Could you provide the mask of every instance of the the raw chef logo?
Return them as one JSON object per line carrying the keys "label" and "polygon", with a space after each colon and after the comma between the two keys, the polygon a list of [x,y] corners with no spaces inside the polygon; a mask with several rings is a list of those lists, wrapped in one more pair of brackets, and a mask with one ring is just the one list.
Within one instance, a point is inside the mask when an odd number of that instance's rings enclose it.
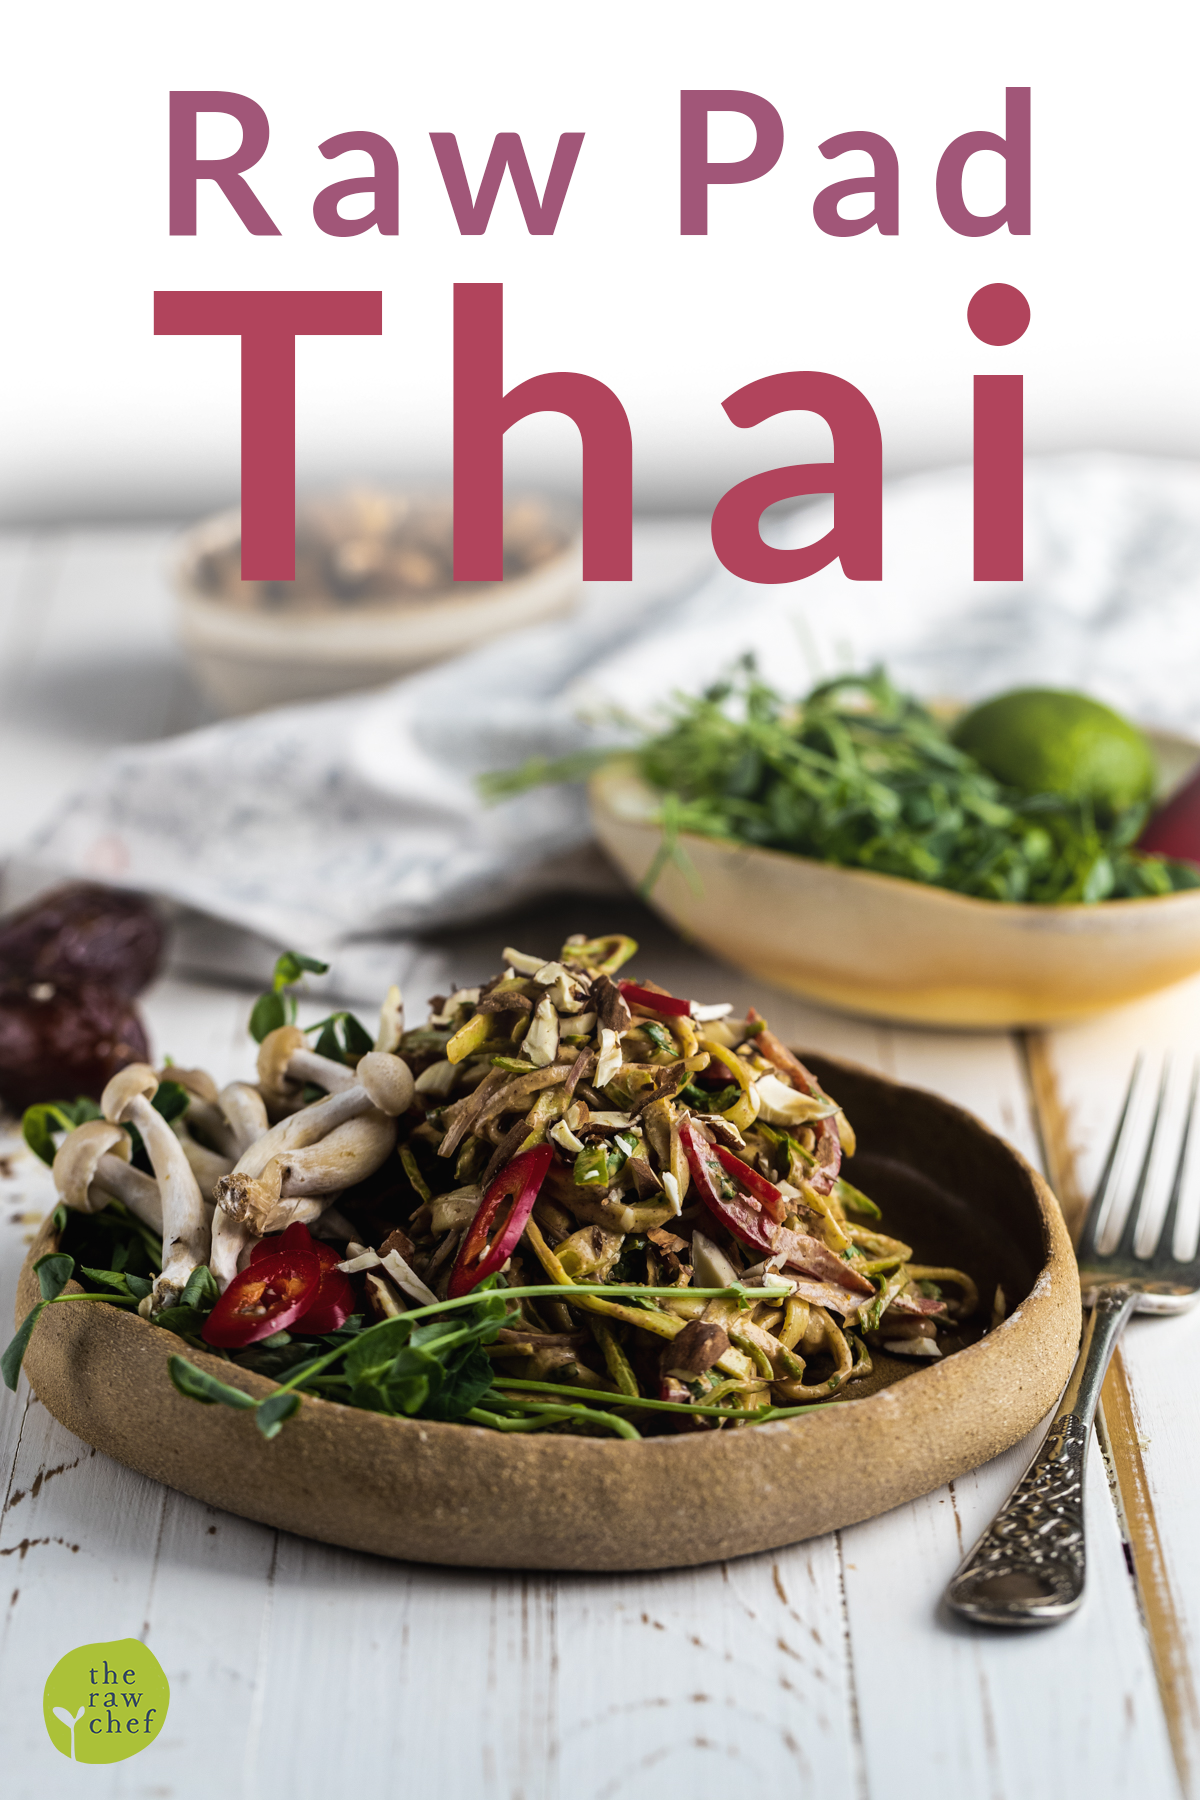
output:
{"label": "the raw chef logo", "polygon": [[169,1683],[156,1657],[139,1640],[128,1638],[111,1642],[87,1644],[68,1652],[55,1666],[45,1685],[43,1707],[46,1729],[55,1748],[73,1761],[104,1764],[125,1759],[144,1749],[160,1733],[169,1705]]}

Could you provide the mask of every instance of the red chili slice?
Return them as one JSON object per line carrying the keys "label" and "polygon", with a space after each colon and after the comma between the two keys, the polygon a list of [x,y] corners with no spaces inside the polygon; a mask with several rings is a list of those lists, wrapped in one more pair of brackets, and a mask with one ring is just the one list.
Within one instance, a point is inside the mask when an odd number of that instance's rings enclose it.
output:
{"label": "red chili slice", "polygon": [[256,1241],[251,1252],[251,1264],[266,1256],[285,1251],[299,1250],[311,1252],[317,1256],[323,1268],[335,1268],[342,1258],[331,1244],[313,1238],[307,1226],[301,1222],[294,1222],[280,1235],[269,1236]]}
{"label": "red chili slice", "polygon": [[[708,1210],[742,1243],[765,1254],[773,1252],[776,1228],[773,1222],[765,1219],[759,1199],[744,1193],[729,1195],[723,1191],[727,1184],[719,1153],[703,1136],[689,1116],[684,1116],[679,1125],[680,1139],[700,1195]],[[740,1176],[749,1171],[732,1159]]]}
{"label": "red chili slice", "polygon": [[[448,1284],[448,1297],[457,1298],[472,1291],[482,1281],[500,1269],[518,1244],[554,1154],[553,1145],[543,1144],[517,1155],[503,1168],[486,1193],[460,1249]],[[500,1216],[507,1203],[508,1212]]]}
{"label": "red chili slice", "polygon": [[318,1291],[311,1304],[297,1322],[307,1334],[320,1335],[336,1330],[352,1315],[355,1305],[354,1290],[349,1277],[337,1267],[342,1257],[332,1245],[312,1237],[306,1225],[295,1221],[278,1237],[265,1238],[256,1243],[251,1253],[251,1266],[272,1253],[298,1251],[312,1253],[318,1258],[321,1273]]}
{"label": "red chili slice", "polygon": [[279,1251],[259,1258],[233,1279],[205,1321],[200,1334],[205,1341],[219,1348],[241,1348],[289,1327],[307,1311],[317,1295],[321,1279],[321,1263],[316,1255],[307,1250]]}
{"label": "red chili slice", "polygon": [[626,1002],[666,1015],[677,1016],[691,1016],[691,1002],[627,980],[620,980],[617,985]]}
{"label": "red chili slice", "polygon": [[715,1155],[722,1167],[744,1185],[755,1200],[770,1213],[777,1223],[782,1223],[786,1215],[786,1205],[779,1188],[739,1158],[725,1146],[718,1144],[713,1147]]}
{"label": "red chili slice", "polygon": [[[756,1193],[768,1188],[782,1201],[777,1189],[721,1146],[711,1147],[689,1117],[680,1122],[680,1135],[698,1190],[706,1206],[734,1237],[759,1253],[783,1254],[787,1266],[856,1293],[870,1294],[875,1291],[873,1284],[817,1239],[780,1228],[765,1215]],[[724,1170],[755,1191],[729,1196],[722,1192],[722,1175]]]}

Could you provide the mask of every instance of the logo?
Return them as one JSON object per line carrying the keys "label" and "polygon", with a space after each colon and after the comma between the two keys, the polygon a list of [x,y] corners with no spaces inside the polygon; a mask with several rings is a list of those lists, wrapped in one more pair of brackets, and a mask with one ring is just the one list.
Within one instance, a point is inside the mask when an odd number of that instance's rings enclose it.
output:
{"label": "logo", "polygon": [[137,1639],[127,1638],[110,1642],[87,1644],[68,1652],[53,1668],[44,1688],[43,1713],[52,1745],[73,1762],[108,1763],[126,1759],[140,1752],[158,1735],[166,1718],[170,1695],[167,1677],[153,1653]]}

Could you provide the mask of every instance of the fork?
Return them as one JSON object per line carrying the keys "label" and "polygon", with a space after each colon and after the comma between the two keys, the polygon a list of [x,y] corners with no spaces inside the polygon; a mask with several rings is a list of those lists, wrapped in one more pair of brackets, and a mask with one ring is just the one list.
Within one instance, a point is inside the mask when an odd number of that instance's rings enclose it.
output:
{"label": "fork", "polygon": [[1129,1211],[1117,1245],[1103,1254],[1098,1246],[1120,1201],[1120,1177],[1136,1147],[1141,1111],[1132,1104],[1143,1066],[1137,1057],[1101,1177],[1086,1214],[1076,1251],[1084,1306],[1089,1310],[1077,1361],[1048,1432],[1029,1469],[955,1575],[946,1591],[946,1604],[961,1617],[985,1624],[1022,1628],[1057,1623],[1080,1607],[1085,1583],[1084,1475],[1093,1419],[1107,1367],[1125,1325],[1134,1311],[1169,1315],[1189,1308],[1200,1289],[1200,1251],[1187,1262],[1175,1259],[1174,1244],[1200,1072],[1193,1070],[1167,1210],[1153,1245],[1141,1255],[1137,1250],[1156,1149],[1162,1159],[1163,1119],[1170,1067],[1165,1065]]}

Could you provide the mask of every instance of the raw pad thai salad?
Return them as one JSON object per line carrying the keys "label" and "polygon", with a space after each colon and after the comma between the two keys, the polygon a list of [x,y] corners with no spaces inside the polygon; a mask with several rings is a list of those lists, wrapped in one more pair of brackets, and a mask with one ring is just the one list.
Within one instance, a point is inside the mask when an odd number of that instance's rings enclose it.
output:
{"label": "raw pad thai salad", "polygon": [[[347,1012],[300,1030],[292,987],[320,963],[288,953],[250,1019],[259,1043],[257,1081],[218,1086],[204,1070],[131,1064],[111,1080],[100,1098],[30,1108],[25,1138],[54,1167],[59,1245],[36,1264],[41,1295],[2,1360],[10,1387],[46,1305],[97,1302],[128,1308],[181,1341],[168,1366],[177,1389],[199,1402],[246,1409],[269,1438],[310,1394],[392,1415],[456,1421],[503,1432],[568,1432],[633,1438],[670,1431],[741,1429],[830,1403],[872,1370],[872,1351],[934,1359],[978,1334],[976,1289],[963,1271],[916,1264],[909,1246],[881,1231],[879,1209],[842,1174],[855,1137],[841,1108],[753,1008],[745,1018],[621,975],[638,946],[621,936],[569,939],[554,958],[506,948],[500,973],[483,985],[434,998],[426,1024],[406,1030],[399,990],[389,991],[374,1038]],[[260,1399],[191,1359],[190,1349],[272,1378],[276,1385]]]}

